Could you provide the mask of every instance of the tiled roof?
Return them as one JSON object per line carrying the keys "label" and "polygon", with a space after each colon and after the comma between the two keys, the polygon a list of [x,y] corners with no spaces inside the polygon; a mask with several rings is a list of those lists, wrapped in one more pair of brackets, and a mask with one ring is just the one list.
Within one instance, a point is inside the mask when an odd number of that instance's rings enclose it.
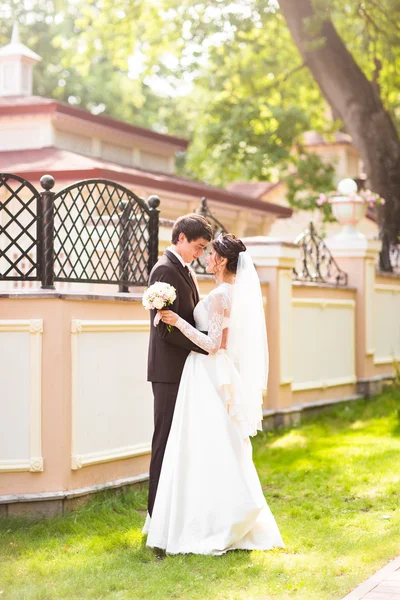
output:
{"label": "tiled roof", "polygon": [[122,183],[140,186],[145,186],[157,193],[164,191],[173,192],[199,198],[205,196],[208,200],[220,202],[229,205],[252,209],[260,212],[273,214],[281,218],[288,218],[293,214],[291,209],[256,199],[252,196],[224,189],[171,174],[145,170],[139,168],[127,167],[97,158],[84,156],[73,152],[52,147],[39,149],[0,152],[0,172],[5,172],[17,174],[29,180],[37,180],[44,174],[52,174],[57,182],[74,181],[90,178],[99,178],[116,180]]}

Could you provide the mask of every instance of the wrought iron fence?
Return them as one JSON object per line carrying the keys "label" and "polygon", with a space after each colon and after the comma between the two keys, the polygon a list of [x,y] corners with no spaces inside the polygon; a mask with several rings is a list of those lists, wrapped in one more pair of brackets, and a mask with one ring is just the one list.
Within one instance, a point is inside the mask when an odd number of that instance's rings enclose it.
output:
{"label": "wrought iron fence", "polygon": [[39,258],[41,253],[41,205],[39,192],[27,181],[16,175],[4,173],[0,173],[0,280],[20,280],[29,281],[41,279],[41,263]]}
{"label": "wrought iron fence", "polygon": [[[96,179],[81,181],[65,188],[56,193],[52,191],[55,182],[51,175],[42,176],[41,183],[44,191],[39,193],[30,183],[14,175],[0,173],[0,279],[24,279],[41,280],[43,288],[54,288],[54,281],[118,284],[120,292],[127,292],[130,286],[146,285],[149,273],[158,258],[158,238],[159,198],[151,196],[147,203],[130,190],[112,181]],[[21,266],[26,260],[30,260],[30,267],[25,273]],[[15,247],[18,251],[15,259],[12,251]],[[17,181],[17,185],[12,186],[9,181]],[[1,194],[6,189],[4,201]]]}
{"label": "wrought iron fence", "polygon": [[[158,259],[159,198],[152,196],[146,202],[128,189],[112,181],[97,179],[81,181],[56,192],[51,191],[55,183],[53,177],[46,175],[41,178],[42,191],[38,191],[31,183],[14,174],[0,173],[0,280],[21,281],[41,281],[43,288],[54,288],[54,281],[117,284],[122,292],[128,291],[130,286],[147,285],[148,274]],[[320,282],[343,286],[347,285],[347,274],[340,269],[323,240],[311,222],[309,228],[295,240],[302,249],[302,259],[294,271],[294,278],[299,281]],[[214,238],[226,231],[225,226],[210,212],[206,198],[202,198],[201,205],[196,212],[204,216],[211,224]],[[400,275],[400,244],[392,246],[390,256],[393,271]],[[194,268],[198,274],[206,274],[205,258],[195,261]]]}
{"label": "wrought iron fence", "polygon": [[348,274],[341,270],[329,250],[322,238],[317,233],[314,225],[311,221],[309,227],[294,241],[300,246],[302,255],[300,263],[297,267],[293,269],[293,276],[295,280],[309,282],[333,284],[337,286],[346,286],[348,282]]}
{"label": "wrought iron fence", "polygon": [[[207,200],[204,196],[201,200],[201,204],[196,211],[196,213],[204,217],[210,224],[212,229],[213,235],[213,239],[215,239],[222,233],[227,233],[227,231],[223,224],[216,218],[210,210],[207,204]],[[193,267],[196,273],[202,275],[206,274],[206,269],[205,256],[199,258],[194,261]]]}

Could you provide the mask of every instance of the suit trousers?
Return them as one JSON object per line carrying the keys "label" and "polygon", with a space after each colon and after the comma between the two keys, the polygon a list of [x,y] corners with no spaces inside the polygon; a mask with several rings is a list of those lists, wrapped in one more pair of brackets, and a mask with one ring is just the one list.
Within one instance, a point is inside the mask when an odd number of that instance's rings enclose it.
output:
{"label": "suit trousers", "polygon": [[149,514],[151,517],[156,494],[165,450],[172,422],[179,386],[179,382],[169,383],[153,382],[152,384],[154,399],[154,432],[152,440],[152,450],[150,466],[148,506]]}

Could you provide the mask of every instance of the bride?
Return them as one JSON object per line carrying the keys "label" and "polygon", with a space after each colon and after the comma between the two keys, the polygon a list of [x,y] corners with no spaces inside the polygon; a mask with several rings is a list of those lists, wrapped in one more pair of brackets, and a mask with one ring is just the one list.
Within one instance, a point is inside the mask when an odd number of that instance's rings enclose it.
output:
{"label": "bride", "polygon": [[184,335],[210,354],[191,352],[186,361],[179,388],[173,420],[166,448],[152,516],[147,518],[143,532],[148,533],[147,546],[163,549],[172,554],[187,553],[220,555],[234,549],[265,550],[284,546],[274,518],[265,500],[259,479],[252,460],[252,448],[249,438],[262,428],[262,390],[266,385],[268,370],[268,355],[264,313],[258,276],[244,243],[231,234],[223,234],[213,242],[211,251],[206,260],[208,273],[213,273],[216,281],[215,289],[195,307],[194,314],[196,329],[172,311],[159,311],[163,322],[179,329]]}

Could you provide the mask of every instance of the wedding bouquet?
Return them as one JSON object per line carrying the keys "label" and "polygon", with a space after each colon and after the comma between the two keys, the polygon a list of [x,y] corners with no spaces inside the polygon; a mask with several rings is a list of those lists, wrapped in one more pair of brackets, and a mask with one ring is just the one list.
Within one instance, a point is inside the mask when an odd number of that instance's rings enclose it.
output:
{"label": "wedding bouquet", "polygon": [[[162,282],[157,282],[152,285],[144,292],[142,302],[143,305],[146,310],[160,310],[168,306],[172,305],[176,298],[176,290],[172,285]],[[161,318],[158,312],[154,319],[154,326],[157,326]],[[172,325],[167,325],[168,330],[170,333],[173,329]]]}

